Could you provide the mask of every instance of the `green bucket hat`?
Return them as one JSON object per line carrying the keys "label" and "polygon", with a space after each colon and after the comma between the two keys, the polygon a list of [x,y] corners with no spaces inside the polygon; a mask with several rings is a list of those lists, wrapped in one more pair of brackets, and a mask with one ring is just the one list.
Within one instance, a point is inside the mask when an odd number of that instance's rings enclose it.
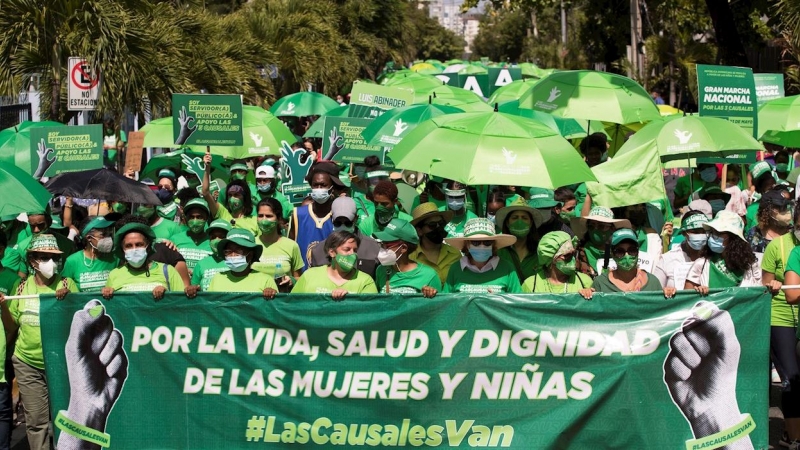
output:
{"label": "green bucket hat", "polygon": [[554,191],[549,189],[543,188],[533,187],[529,189],[530,197],[528,203],[529,206],[536,209],[549,209],[560,205],[560,202],[554,201]]}
{"label": "green bucket hat", "polygon": [[63,223],[61,219],[58,215],[52,215],[51,218],[51,224],[48,229],[59,230],[63,230],[67,228],[67,227],[63,225]]}
{"label": "green bucket hat", "polygon": [[232,228],[230,222],[222,219],[216,219],[209,224],[207,228],[209,231],[213,228],[225,230],[226,232],[230,232]]}
{"label": "green bucket hat", "polygon": [[81,237],[85,238],[90,231],[96,229],[103,229],[111,226],[115,223],[106,219],[102,216],[97,216],[90,220],[84,227],[81,231]]}
{"label": "green bucket hat", "polygon": [[148,252],[152,252],[152,245],[155,241],[156,237],[151,227],[140,223],[129,223],[118,229],[114,236],[114,246],[117,253],[120,257],[124,257],[124,252],[121,243],[127,233],[136,232],[141,233],[149,240],[150,244],[148,247]]}
{"label": "green bucket hat", "polygon": [[379,240],[385,242],[398,241],[398,240],[414,244],[419,244],[419,239],[415,227],[405,220],[394,218],[384,228],[383,230],[374,232],[373,236]]}
{"label": "green bucket hat", "polygon": [[256,243],[255,237],[250,231],[238,228],[233,228],[228,233],[227,237],[219,242],[218,247],[219,253],[223,254],[224,250],[228,243],[233,243],[246,248],[253,250],[254,254],[254,262],[257,262],[260,258],[263,251],[263,246],[257,242]]}

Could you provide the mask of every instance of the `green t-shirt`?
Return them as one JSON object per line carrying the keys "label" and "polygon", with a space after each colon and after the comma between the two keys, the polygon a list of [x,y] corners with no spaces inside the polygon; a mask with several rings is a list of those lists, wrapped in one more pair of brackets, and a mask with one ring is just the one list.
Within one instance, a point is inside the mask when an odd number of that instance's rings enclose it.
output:
{"label": "green t-shirt", "polygon": [[272,276],[264,273],[252,271],[244,277],[238,276],[230,271],[226,271],[214,275],[208,287],[207,291],[212,292],[246,292],[261,293],[265,289],[270,288],[278,291],[277,286]]}
{"label": "green t-shirt", "polygon": [[592,287],[593,281],[588,275],[581,273],[577,273],[569,278],[565,284],[554,284],[548,280],[548,275],[540,270],[530,277],[526,279],[522,286],[522,293],[576,293],[581,289]]}
{"label": "green t-shirt", "polygon": [[[609,272],[605,272],[594,279],[592,287],[598,292],[623,292],[617,286],[610,281],[609,276]],[[644,272],[647,276],[647,281],[638,291],[659,291],[663,289],[657,277],[649,273]]]}
{"label": "green t-shirt", "polygon": [[526,280],[535,274],[538,268],[538,257],[536,252],[530,252],[521,262],[513,247],[504,247],[497,252],[500,259],[505,261],[512,265],[516,270],[521,280]]}
{"label": "green t-shirt", "polygon": [[[708,186],[719,186],[720,182],[716,181],[708,183],[704,182],[699,176],[693,179],[690,187],[690,178],[691,174],[677,178],[674,192],[675,196],[681,198],[688,197],[691,193],[696,192]],[[692,198],[689,198],[687,203],[691,202]]]}
{"label": "green t-shirt", "polygon": [[247,216],[234,219],[228,210],[221,204],[217,202],[217,213],[215,218],[225,220],[229,222],[233,221],[235,222],[231,225],[236,228],[246,229],[255,235],[259,235],[259,231],[257,223],[257,218],[254,216]]}
{"label": "green t-shirt", "polygon": [[281,263],[281,270],[289,276],[292,272],[301,270],[304,265],[298,244],[294,241],[284,237],[280,237],[276,242],[268,246],[260,239],[256,240],[263,246],[263,251],[259,261],[253,264],[253,269],[260,272],[268,274],[274,277],[275,274],[276,264]]}
{"label": "green t-shirt", "polygon": [[[14,321],[19,327],[19,331],[14,352],[18,359],[27,364],[40,370],[44,370],[44,364],[41,339],[39,310],[40,302],[39,298],[29,298],[9,301],[9,310]],[[20,282],[13,287],[14,295],[19,291],[19,295],[52,294],[65,286],[72,292],[79,292],[73,280],[56,275],[49,286],[38,286],[32,277],[26,280],[22,289],[18,289]]]}
{"label": "green t-shirt", "polygon": [[99,253],[95,259],[90,259],[85,256],[83,251],[78,251],[67,258],[64,264],[62,275],[74,280],[80,292],[98,292],[104,287],[111,271],[119,266],[119,259],[112,254],[107,254]]}
{"label": "green t-shirt", "polygon": [[15,285],[20,279],[16,271],[4,267],[0,267],[0,293],[3,293],[5,295],[11,295],[10,293],[14,292]]}
{"label": "green t-shirt", "polygon": [[[800,244],[792,232],[783,235],[778,238],[771,241],[766,248],[762,260],[761,266],[763,271],[774,274],[777,281],[784,283],[786,266],[795,247]],[[797,306],[788,304],[786,301],[784,290],[780,290],[772,299],[771,308],[771,326],[792,327],[797,325],[796,319],[798,312]]]}
{"label": "green t-shirt", "polygon": [[[365,235],[372,236],[375,231],[384,229],[376,223],[375,218],[374,211],[370,216],[359,217],[357,227]],[[398,218],[409,222],[414,219],[410,215],[404,212],[400,211],[395,206],[394,218]]]}
{"label": "green t-shirt", "polygon": [[754,202],[747,207],[746,212],[746,222],[745,231],[747,231],[754,227],[758,225],[757,218],[758,209],[759,205],[759,202]]}
{"label": "green t-shirt", "polygon": [[[118,151],[116,145],[117,147],[117,138],[115,134],[113,134],[108,136],[104,136],[104,145],[106,145],[106,141],[112,148],[107,149],[108,160],[113,164],[116,163],[116,156]],[[127,144],[127,138],[124,130],[119,130],[119,141]]]}
{"label": "green t-shirt", "polygon": [[6,247],[4,255],[0,264],[2,267],[7,268],[16,272],[27,272],[26,265],[17,249],[10,247]]}
{"label": "green t-shirt", "polygon": [[[442,291],[442,284],[436,271],[432,268],[424,264],[418,263],[414,269],[404,272],[398,272],[396,266],[391,266],[389,280],[390,293],[409,294],[417,294],[422,292],[422,288],[426,286],[430,286],[438,291]],[[378,267],[376,270],[376,283],[379,290],[382,294],[386,292],[386,278],[387,272],[385,267]]]}
{"label": "green t-shirt", "polygon": [[[112,287],[115,291],[130,292],[150,292],[158,286],[163,286],[169,291],[183,291],[185,287],[180,275],[173,266],[163,264],[156,262],[152,262],[149,271],[137,270],[134,272],[127,264],[111,271],[105,287]],[[165,265],[169,280],[165,279],[164,270]]]}
{"label": "green t-shirt", "polygon": [[197,263],[192,273],[191,284],[194,285],[199,285],[202,291],[207,291],[212,278],[218,273],[229,270],[223,258],[217,258],[212,255],[203,259]]}
{"label": "green t-shirt", "polygon": [[[791,306],[784,303],[787,306],[780,305],[781,309],[776,310],[776,296],[772,301],[771,326],[797,326],[797,314],[798,310],[797,306]],[[794,272],[800,275],[800,246],[793,248],[789,254],[788,261],[785,266],[785,272]],[[771,241],[767,248],[767,253],[770,247],[782,238]],[[765,251],[764,259],[768,258]],[[762,269],[766,266],[762,263]],[[777,279],[777,271],[776,278]]]}
{"label": "green t-shirt", "polygon": [[156,209],[158,215],[163,218],[169,221],[173,221],[179,209],[178,204],[174,201],[170,201],[166,205],[158,206]]}
{"label": "green t-shirt", "polygon": [[356,276],[341,285],[336,285],[328,276],[327,272],[328,266],[319,266],[306,270],[297,282],[291,292],[294,294],[299,293],[318,293],[327,294],[331,293],[336,289],[345,289],[348,293],[355,294],[361,294],[378,293],[377,288],[372,278],[367,274],[360,271],[356,271]]}
{"label": "green t-shirt", "polygon": [[207,235],[203,234],[198,241],[194,239],[185,230],[173,236],[172,240],[178,251],[184,258],[190,272],[193,271],[198,262],[203,259],[212,254],[210,245],[210,241]]}
{"label": "green t-shirt", "polygon": [[482,273],[477,273],[467,268],[462,269],[460,260],[452,264],[449,270],[447,278],[444,284],[443,292],[450,293],[484,294],[489,293],[495,294],[510,293],[521,293],[521,287],[519,279],[513,266],[500,258],[494,270],[490,270]]}
{"label": "green t-shirt", "polygon": [[[477,218],[476,214],[468,210],[467,209],[465,215],[460,218],[454,216],[449,223],[446,224],[444,229],[447,231],[447,238],[459,237],[463,237],[465,223],[470,219]],[[446,211],[447,207],[441,208],[440,206],[439,211]]]}
{"label": "green t-shirt", "polygon": [[257,191],[257,188],[252,188],[254,192],[252,196],[254,209],[254,215],[257,215],[257,205],[262,199],[271,198],[278,200],[282,207],[283,218],[288,221],[291,216],[294,206],[281,192],[274,190],[268,194],[262,194]]}
{"label": "green t-shirt", "polygon": [[157,224],[151,226],[151,230],[152,229],[157,239],[164,240],[172,240],[174,235],[176,235],[181,232],[181,226],[173,221],[162,218],[159,218]]}

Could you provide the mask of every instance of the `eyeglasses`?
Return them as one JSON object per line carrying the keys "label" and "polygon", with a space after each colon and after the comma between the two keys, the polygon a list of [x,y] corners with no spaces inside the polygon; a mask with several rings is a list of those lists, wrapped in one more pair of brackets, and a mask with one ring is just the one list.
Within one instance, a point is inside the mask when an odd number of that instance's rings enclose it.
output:
{"label": "eyeglasses", "polygon": [[472,246],[478,246],[489,247],[493,246],[494,242],[493,240],[473,240],[469,241]]}
{"label": "eyeglasses", "polygon": [[446,224],[444,221],[440,220],[438,221],[429,221],[423,224],[425,225],[423,226],[433,229],[439,228],[443,228]]}
{"label": "eyeglasses", "polygon": [[336,227],[343,227],[341,226],[348,227],[352,227],[353,225],[353,221],[346,219],[339,218],[333,221],[333,225]]}
{"label": "eyeglasses", "polygon": [[638,256],[639,252],[639,247],[630,247],[626,249],[621,247],[618,247],[613,249],[612,253],[615,258],[622,258],[627,254],[631,256]]}

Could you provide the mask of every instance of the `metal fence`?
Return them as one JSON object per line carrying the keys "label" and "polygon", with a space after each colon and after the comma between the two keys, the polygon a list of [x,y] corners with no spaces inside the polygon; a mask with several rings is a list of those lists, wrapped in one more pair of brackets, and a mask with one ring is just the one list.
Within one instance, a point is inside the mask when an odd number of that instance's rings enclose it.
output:
{"label": "metal fence", "polygon": [[31,120],[32,108],[30,103],[23,104],[0,105],[0,129],[12,127],[25,120]]}

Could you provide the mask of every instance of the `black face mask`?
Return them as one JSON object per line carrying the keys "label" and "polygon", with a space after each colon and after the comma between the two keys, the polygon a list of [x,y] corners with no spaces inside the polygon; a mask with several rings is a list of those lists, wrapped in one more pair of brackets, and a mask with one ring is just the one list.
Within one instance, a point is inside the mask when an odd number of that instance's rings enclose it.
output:
{"label": "black face mask", "polygon": [[425,237],[435,244],[441,244],[446,236],[447,236],[447,232],[441,228],[437,228],[437,229],[429,232],[425,234]]}
{"label": "black face mask", "polygon": [[173,198],[173,194],[171,191],[164,189],[158,189],[155,193],[158,198],[163,202],[161,203],[166,203],[170,202]]}

